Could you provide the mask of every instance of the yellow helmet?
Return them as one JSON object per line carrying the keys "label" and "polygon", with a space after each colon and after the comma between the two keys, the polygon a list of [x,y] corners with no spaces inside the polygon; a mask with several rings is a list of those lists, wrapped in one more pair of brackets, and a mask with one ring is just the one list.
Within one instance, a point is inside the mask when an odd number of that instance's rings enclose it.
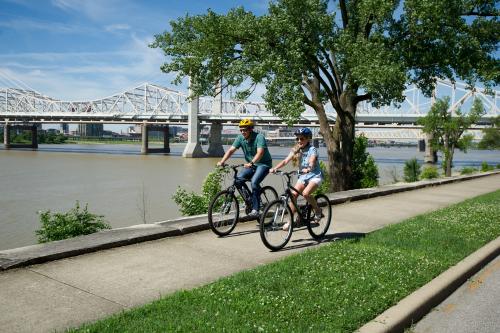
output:
{"label": "yellow helmet", "polygon": [[239,122],[239,127],[254,127],[254,123],[251,119],[247,118],[243,119]]}

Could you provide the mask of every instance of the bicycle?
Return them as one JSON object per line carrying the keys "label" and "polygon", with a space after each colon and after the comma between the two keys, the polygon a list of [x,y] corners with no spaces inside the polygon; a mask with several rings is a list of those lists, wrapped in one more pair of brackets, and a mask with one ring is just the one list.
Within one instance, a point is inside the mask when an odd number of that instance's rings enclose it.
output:
{"label": "bicycle", "polygon": [[[248,216],[252,209],[252,193],[245,181],[241,188],[236,187],[236,182],[238,169],[244,165],[242,163],[237,165],[224,165],[223,168],[231,168],[234,172],[232,185],[216,194],[214,198],[211,200],[208,211],[208,217],[209,225],[213,232],[219,236],[225,236],[232,232],[238,221],[240,212],[239,201],[236,196],[238,192],[242,200],[245,208],[245,212]],[[265,186],[261,188],[261,193],[260,197],[261,201],[261,208],[265,207],[270,202],[278,198],[278,194],[274,188],[270,186]]]}
{"label": "bicycle", "polygon": [[[299,173],[296,171],[289,172],[277,171],[276,174],[286,177],[286,185],[284,194],[277,199],[269,203],[265,208],[261,216],[259,229],[261,238],[265,246],[271,250],[276,251],[281,249],[287,244],[291,237],[294,226],[294,215],[289,205],[290,201],[298,215],[298,219],[301,225],[306,225],[311,236],[316,240],[321,240],[325,235],[330,225],[332,216],[332,209],[330,201],[326,195],[320,194],[315,196],[318,205],[322,210],[323,217],[318,221],[314,220],[315,215],[311,205],[307,202],[301,206],[293,196],[292,190],[300,195],[302,194],[292,186],[291,182],[292,176]],[[288,223],[288,229],[283,227]]]}

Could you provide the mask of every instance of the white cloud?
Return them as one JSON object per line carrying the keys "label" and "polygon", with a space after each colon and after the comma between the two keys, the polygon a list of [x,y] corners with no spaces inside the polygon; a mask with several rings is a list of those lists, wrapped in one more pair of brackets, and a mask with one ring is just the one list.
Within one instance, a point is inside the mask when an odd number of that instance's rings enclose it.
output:
{"label": "white cloud", "polygon": [[113,24],[105,26],[105,30],[109,32],[113,32],[130,30],[132,28],[127,24]]}

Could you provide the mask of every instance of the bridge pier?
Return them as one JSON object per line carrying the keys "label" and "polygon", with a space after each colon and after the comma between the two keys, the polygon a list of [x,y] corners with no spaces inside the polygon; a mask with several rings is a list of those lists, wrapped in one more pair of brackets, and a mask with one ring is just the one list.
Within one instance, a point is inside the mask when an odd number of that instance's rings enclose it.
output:
{"label": "bridge pier", "polygon": [[[11,125],[6,122],[4,126],[4,149],[19,148],[27,148],[38,149],[38,126],[35,124],[28,126],[27,125],[17,126]],[[16,144],[11,143],[10,134],[12,128],[18,128],[32,131],[31,132],[31,144],[24,144],[14,143]]]}
{"label": "bridge pier", "polygon": [[[186,145],[182,155],[183,157],[192,158],[206,157],[207,155],[203,151],[201,146],[199,142],[200,132],[200,128],[198,120],[199,104],[199,98],[196,96],[190,100],[188,107],[188,141]],[[189,91],[188,95],[192,96],[191,84],[189,87]]]}
{"label": "bridge pier", "polygon": [[222,124],[219,122],[213,122],[211,125],[210,129],[209,142],[208,152],[208,156],[213,157],[220,157],[224,156],[224,149],[222,143]]}
{"label": "bridge pier", "polygon": [[[141,154],[145,155],[149,153],[170,153],[169,138],[169,125],[159,126],[154,126],[148,125],[145,121],[141,126],[142,141],[141,148]],[[149,148],[149,130],[158,130],[163,132],[163,148]]]}
{"label": "bridge pier", "polygon": [[10,149],[10,126],[7,121],[4,125],[4,148],[6,149]]}
{"label": "bridge pier", "polygon": [[146,154],[148,153],[148,127],[146,122],[144,121],[142,125],[141,123],[141,154],[145,155]]}

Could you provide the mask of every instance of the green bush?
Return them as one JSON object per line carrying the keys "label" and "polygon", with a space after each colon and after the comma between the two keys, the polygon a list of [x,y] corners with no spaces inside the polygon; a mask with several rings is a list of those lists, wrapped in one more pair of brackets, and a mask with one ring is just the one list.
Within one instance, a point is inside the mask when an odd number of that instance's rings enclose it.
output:
{"label": "green bush", "polygon": [[483,161],[481,165],[481,171],[484,172],[490,171],[494,169],[492,165],[491,167],[486,161]]}
{"label": "green bush", "polygon": [[320,186],[314,191],[313,195],[324,194],[329,192],[330,182],[331,184],[331,179],[327,169],[326,165],[327,164],[322,161],[320,161],[320,167],[323,174],[323,179],[324,179]]}
{"label": "green bush", "polygon": [[407,160],[405,163],[404,168],[404,180],[407,182],[414,182],[419,180],[419,176],[421,171],[421,167],[416,158],[412,158],[414,159]]}
{"label": "green bush", "polygon": [[437,167],[433,166],[427,166],[426,168],[425,166],[420,175],[421,180],[422,179],[432,179],[437,178],[439,177],[439,173]]}
{"label": "green bush", "polygon": [[222,189],[221,185],[223,177],[228,171],[227,169],[217,168],[215,170],[208,174],[203,183],[202,188],[202,195],[198,194],[193,191],[189,192],[179,186],[173,195],[172,198],[179,207],[180,213],[184,216],[189,216],[207,213],[209,204],[213,197]]}
{"label": "green bush", "polygon": [[459,172],[463,175],[471,174],[478,171],[479,170],[473,167],[465,167]]}
{"label": "green bush", "polygon": [[496,169],[500,169],[500,164],[497,164]]}
{"label": "green bush", "polygon": [[353,172],[352,179],[353,189],[360,188],[374,187],[378,185],[378,179],[379,175],[378,170],[373,158],[371,156],[366,150],[368,143],[368,139],[362,135],[355,138],[355,142],[353,156]]}
{"label": "green bush", "polygon": [[87,203],[82,211],[79,203],[77,200],[75,207],[65,213],[51,213],[50,210],[38,213],[40,214],[41,229],[35,231],[38,238],[38,242],[43,243],[51,241],[60,240],[78,236],[90,234],[105,229],[111,229],[111,226],[104,221],[102,215],[96,215],[89,212]]}

